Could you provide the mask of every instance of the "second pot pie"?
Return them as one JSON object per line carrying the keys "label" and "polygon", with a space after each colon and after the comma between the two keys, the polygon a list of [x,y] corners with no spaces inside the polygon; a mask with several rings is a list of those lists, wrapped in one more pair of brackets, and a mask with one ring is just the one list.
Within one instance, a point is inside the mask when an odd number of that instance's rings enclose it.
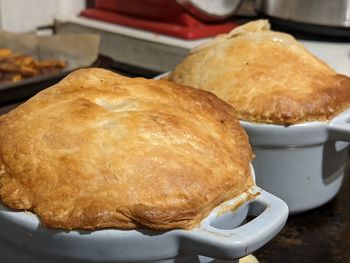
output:
{"label": "second pot pie", "polygon": [[196,225],[217,205],[246,191],[253,184],[250,172],[251,150],[246,134],[239,124],[232,107],[208,92],[181,86],[167,81],[138,78],[131,79],[102,69],[85,69],[74,72],[54,86],[43,91],[11,112],[0,117],[0,196],[3,203],[12,208],[32,211],[38,214],[44,224],[50,227],[69,229],[94,229],[108,227],[127,229],[142,227],[157,229],[190,228]]}
{"label": "second pot pie", "polygon": [[253,122],[280,124],[286,125],[316,120],[329,120],[350,106],[350,78],[337,73],[324,63],[310,53],[290,35],[284,33],[271,31],[268,21],[258,20],[238,27],[228,34],[220,35],[208,43],[193,50],[171,73],[166,79],[182,85],[187,85],[212,92],[235,108],[240,119]]}

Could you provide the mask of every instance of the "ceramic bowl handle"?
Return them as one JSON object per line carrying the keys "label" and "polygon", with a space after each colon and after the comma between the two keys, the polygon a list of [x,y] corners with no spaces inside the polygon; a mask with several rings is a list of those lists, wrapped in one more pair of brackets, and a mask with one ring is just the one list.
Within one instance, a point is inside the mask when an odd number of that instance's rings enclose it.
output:
{"label": "ceramic bowl handle", "polygon": [[350,110],[347,110],[339,115],[330,122],[328,126],[328,131],[331,139],[350,142]]}
{"label": "ceramic bowl handle", "polygon": [[197,235],[193,237],[188,237],[189,245],[197,248],[199,254],[215,258],[228,259],[233,259],[245,256],[253,252],[261,247],[274,237],[283,227],[285,225],[288,215],[288,208],[285,202],[263,190],[261,190],[261,194],[250,204],[248,215],[256,215],[257,217],[250,221],[234,229],[226,230],[208,226],[207,228],[198,230]]}

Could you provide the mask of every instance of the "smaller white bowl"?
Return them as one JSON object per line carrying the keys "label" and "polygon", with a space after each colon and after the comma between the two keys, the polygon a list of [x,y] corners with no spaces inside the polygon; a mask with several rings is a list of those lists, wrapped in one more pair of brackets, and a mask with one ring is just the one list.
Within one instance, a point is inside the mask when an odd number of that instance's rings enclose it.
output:
{"label": "smaller white bowl", "polygon": [[[325,204],[337,194],[343,181],[345,164],[348,156],[350,137],[350,108],[334,118],[329,122],[309,122],[289,126],[255,123],[244,121],[239,121],[248,134],[250,143],[256,156],[252,162],[256,175],[256,184],[269,192],[283,199],[288,205],[290,213],[294,214],[310,210]],[[154,78],[159,79],[169,74],[169,72],[164,73]]]}
{"label": "smaller white bowl", "polygon": [[247,132],[256,157],[253,161],[253,165],[256,173],[256,177],[257,185],[277,196],[283,199],[289,206],[290,213],[300,213],[320,206],[327,202],[335,196],[339,190],[343,181],[345,164],[348,156],[350,137],[350,109],[340,114],[329,122],[310,122],[289,126],[251,123],[241,120],[241,124]]}

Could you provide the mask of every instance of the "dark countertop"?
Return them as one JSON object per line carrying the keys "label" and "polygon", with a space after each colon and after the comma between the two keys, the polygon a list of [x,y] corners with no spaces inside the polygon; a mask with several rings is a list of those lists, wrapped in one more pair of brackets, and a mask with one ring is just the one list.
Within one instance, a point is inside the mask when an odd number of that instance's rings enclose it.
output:
{"label": "dark countertop", "polygon": [[342,187],[336,197],[323,206],[308,212],[297,215],[290,216],[284,229],[270,242],[262,248],[254,253],[254,254],[261,263],[319,263],[350,263],[350,166],[348,162]]}

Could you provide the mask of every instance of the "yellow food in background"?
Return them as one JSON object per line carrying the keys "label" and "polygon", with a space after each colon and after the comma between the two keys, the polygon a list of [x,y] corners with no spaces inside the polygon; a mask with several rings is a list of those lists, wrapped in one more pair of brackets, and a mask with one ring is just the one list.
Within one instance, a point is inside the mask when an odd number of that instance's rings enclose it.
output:
{"label": "yellow food in background", "polygon": [[0,48],[0,82],[15,82],[32,77],[52,74],[56,74],[60,72],[67,67],[67,63],[62,60],[37,60],[30,56],[24,54],[16,53],[6,48]]}

